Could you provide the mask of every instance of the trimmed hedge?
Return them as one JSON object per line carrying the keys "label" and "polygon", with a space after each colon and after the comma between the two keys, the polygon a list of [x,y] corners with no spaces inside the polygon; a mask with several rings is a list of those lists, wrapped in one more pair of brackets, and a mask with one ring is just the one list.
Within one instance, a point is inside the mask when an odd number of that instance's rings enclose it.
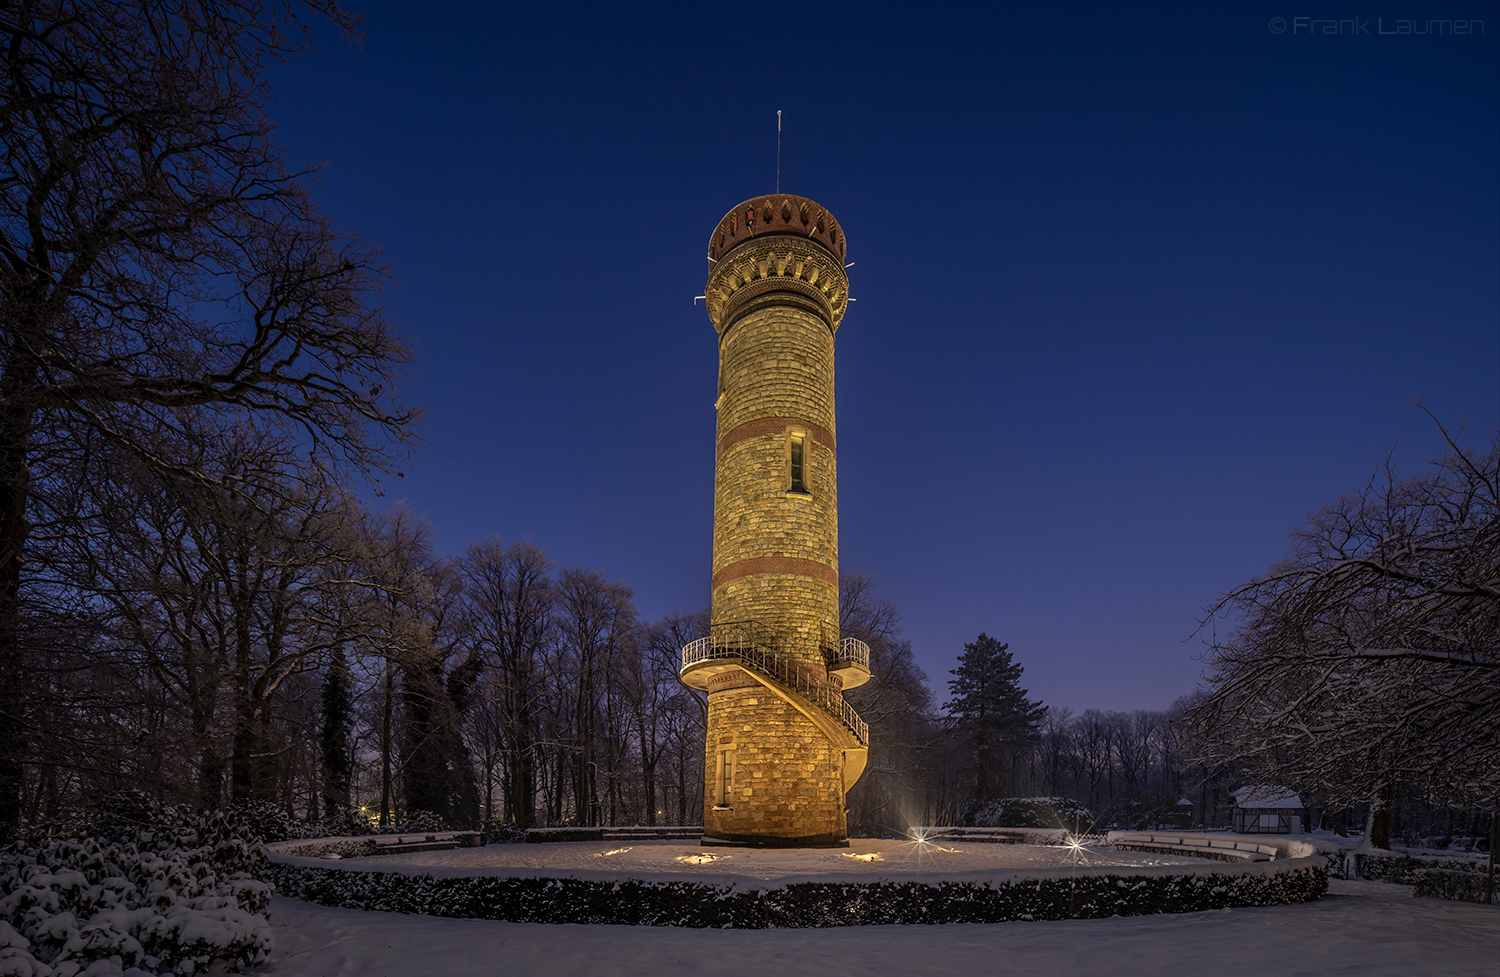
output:
{"label": "trimmed hedge", "polygon": [[690,838],[696,841],[702,834],[702,827],[698,825],[652,826],[629,825],[602,827],[547,827],[526,829],[519,839],[529,843],[551,843],[622,840],[680,840]]}
{"label": "trimmed hedge", "polygon": [[1076,801],[1061,797],[1032,797],[1028,798],[1005,798],[992,801],[979,809],[963,822],[965,826],[984,827],[1010,827],[1048,829],[1068,828],[1080,831],[1091,829],[1095,821],[1093,813]]}
{"label": "trimmed hedge", "polygon": [[368,857],[378,854],[380,848],[372,838],[360,839],[333,839],[297,845],[280,845],[277,850],[283,854],[301,857],[323,857],[336,856],[340,858]]}
{"label": "trimmed hedge", "polygon": [[297,865],[273,859],[268,876],[282,895],[334,907],[516,922],[603,924],[730,928],[814,928],[855,925],[977,923],[1095,918],[1294,904],[1316,899],[1327,891],[1328,875],[1321,857],[1283,863],[1280,869],[1179,874],[1108,874],[1068,877],[1019,878],[997,882],[947,881],[798,882],[751,887],[695,881],[526,877],[442,877]]}
{"label": "trimmed hedge", "polygon": [[1406,885],[1414,884],[1414,873],[1420,870],[1434,870],[1459,873],[1488,872],[1481,859],[1450,856],[1414,855],[1399,851],[1367,850],[1353,850],[1346,857],[1346,870],[1352,866],[1352,872],[1347,872],[1348,877]]}
{"label": "trimmed hedge", "polygon": [[[1429,897],[1449,900],[1486,903],[1490,876],[1487,871],[1474,871],[1427,868],[1418,868],[1412,871],[1413,894],[1417,897]],[[1497,885],[1496,899],[1500,899],[1500,885]]]}
{"label": "trimmed hedge", "polygon": [[554,827],[552,828],[534,828],[525,830],[524,841],[529,843],[600,841],[604,839],[605,829],[601,827]]}

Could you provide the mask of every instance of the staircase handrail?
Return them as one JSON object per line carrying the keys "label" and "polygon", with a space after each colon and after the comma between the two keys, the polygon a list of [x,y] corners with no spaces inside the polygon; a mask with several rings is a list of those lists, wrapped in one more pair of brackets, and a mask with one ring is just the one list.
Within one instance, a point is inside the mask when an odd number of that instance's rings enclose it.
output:
{"label": "staircase handrail", "polygon": [[868,746],[868,725],[838,691],[810,682],[799,667],[800,661],[778,653],[757,642],[744,640],[745,631],[725,628],[719,632],[690,642],[682,648],[682,670],[705,661],[716,660],[730,660],[766,675],[816,705],[841,723],[864,746]]}

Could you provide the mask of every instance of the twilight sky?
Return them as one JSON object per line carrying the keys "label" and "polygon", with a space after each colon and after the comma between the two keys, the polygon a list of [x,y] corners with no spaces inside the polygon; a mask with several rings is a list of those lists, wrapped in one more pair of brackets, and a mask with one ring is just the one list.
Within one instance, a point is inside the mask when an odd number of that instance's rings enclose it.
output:
{"label": "twilight sky", "polygon": [[[1314,33],[1295,14],[1349,16],[1348,10],[1261,5],[1004,11],[994,6],[693,5],[644,9],[512,4],[415,4],[378,0],[368,7],[362,48],[325,34],[321,50],[279,70],[273,116],[289,149],[307,163],[327,162],[314,195],[338,226],[382,247],[400,282],[384,299],[421,359],[409,398],[427,409],[426,446],[393,490],[433,522],[445,553],[487,536],[531,539],[561,565],[595,568],[630,585],[645,617],[708,603],[717,342],[701,303],[708,235],[731,205],[775,188],[775,110],[785,110],[781,188],[827,205],[847,232],[854,298],[837,338],[841,570],[867,572],[894,604],[939,696],[964,642],[983,631],[1009,642],[1034,697],[1070,708],[1162,708],[1197,684],[1203,645],[1190,637],[1202,608],[1284,555],[1288,533],[1312,511],[1366,482],[1389,450],[1404,475],[1443,449],[1418,400],[1478,446],[1500,420],[1500,4],[1464,1],[1372,7],[1333,35]],[[1483,19],[1481,36],[1391,34],[1409,18]]]}

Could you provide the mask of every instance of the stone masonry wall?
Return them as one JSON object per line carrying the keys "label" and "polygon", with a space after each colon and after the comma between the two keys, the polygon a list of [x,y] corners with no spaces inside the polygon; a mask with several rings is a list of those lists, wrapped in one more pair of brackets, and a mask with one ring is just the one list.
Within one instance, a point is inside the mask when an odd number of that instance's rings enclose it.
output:
{"label": "stone masonry wall", "polygon": [[[721,342],[723,396],[719,409],[720,452],[716,468],[713,621],[753,620],[772,627],[787,641],[782,651],[810,661],[821,661],[821,643],[837,639],[837,472],[835,447],[814,436],[813,429],[831,440],[834,430],[833,335],[824,319],[802,308],[771,307],[754,310],[734,323]],[[807,496],[789,493],[789,436],[794,432],[803,434]],[[784,419],[781,429],[726,442],[726,438],[749,423],[769,418]],[[778,558],[804,561],[812,566],[781,565],[771,572],[746,562]]]}
{"label": "stone masonry wall", "polygon": [[[759,836],[782,839],[842,840],[847,833],[841,782],[843,756],[807,717],[764,687],[757,685],[710,693],[705,773],[705,835],[731,839]],[[727,811],[716,806],[720,753],[727,748],[734,751],[734,777]]]}
{"label": "stone masonry wall", "polygon": [[[823,649],[838,640],[837,458],[834,386],[834,330],[847,288],[841,260],[808,241],[770,237],[724,255],[708,284],[710,312],[720,333],[720,388],[715,496],[712,623],[752,621],[776,634],[776,650],[807,662],[809,671],[823,673]],[[843,781],[844,752],[803,713],[746,674],[717,675],[710,687],[705,770],[705,835],[730,839],[796,839],[835,844],[846,838]],[[790,491],[790,437],[803,437],[805,494]],[[733,786],[719,805],[724,751],[733,751]]]}

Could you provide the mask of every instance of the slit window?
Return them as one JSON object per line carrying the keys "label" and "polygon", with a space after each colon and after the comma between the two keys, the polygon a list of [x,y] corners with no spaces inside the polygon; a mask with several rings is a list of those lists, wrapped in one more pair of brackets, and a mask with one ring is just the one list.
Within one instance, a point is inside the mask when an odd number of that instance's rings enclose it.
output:
{"label": "slit window", "polygon": [[790,483],[789,492],[806,493],[805,460],[805,436],[793,434],[790,438]]}
{"label": "slit window", "polygon": [[734,751],[731,749],[720,751],[718,795],[718,806],[730,806],[732,799],[733,780],[734,770]]}

